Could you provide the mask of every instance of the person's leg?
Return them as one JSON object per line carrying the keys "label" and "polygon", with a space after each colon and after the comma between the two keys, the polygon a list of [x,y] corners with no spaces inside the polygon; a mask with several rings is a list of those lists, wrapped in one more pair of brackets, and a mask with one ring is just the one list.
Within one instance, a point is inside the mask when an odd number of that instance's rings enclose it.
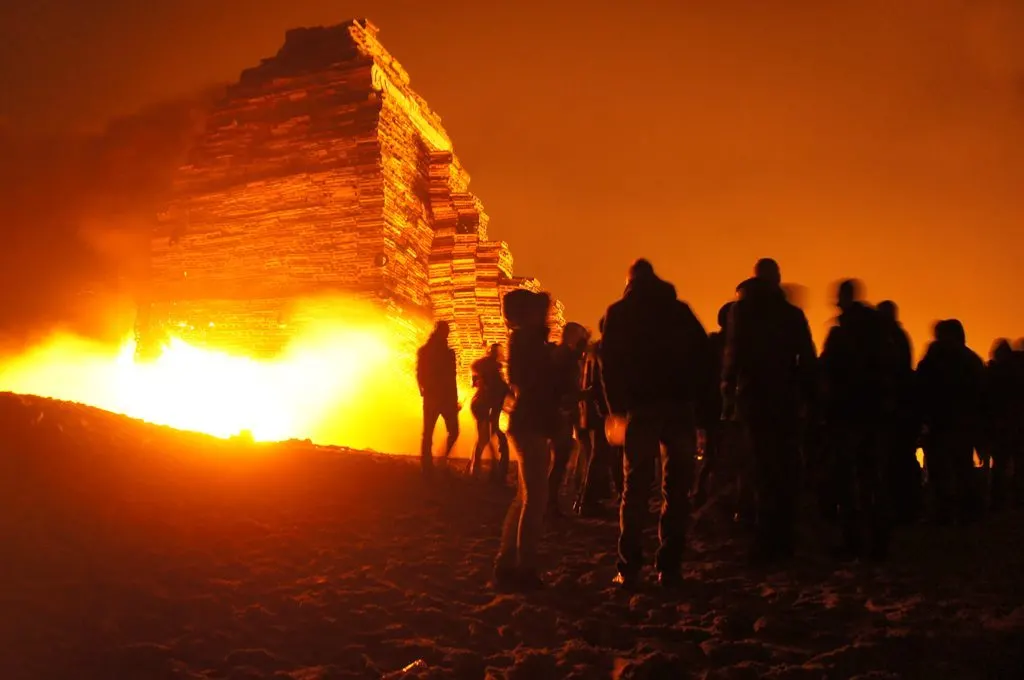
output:
{"label": "person's leg", "polygon": [[860,450],[858,456],[860,473],[859,486],[862,506],[864,510],[870,539],[869,551],[872,558],[883,559],[888,556],[891,530],[893,521],[890,497],[891,483],[888,476],[894,471],[891,463],[895,448],[892,440],[883,439],[880,431],[869,424],[864,429],[860,438]]}
{"label": "person's leg", "polygon": [[522,514],[524,505],[525,485],[523,474],[523,467],[520,460],[518,468],[517,491],[504,518],[499,550],[495,564],[495,580],[506,581],[513,578],[519,563],[519,556],[518,549],[520,525],[522,521]]}
{"label": "person's leg", "polygon": [[633,414],[627,430],[624,452],[624,484],[620,508],[620,534],[618,548],[618,573],[629,585],[638,575],[643,565],[642,534],[649,510],[648,504],[655,475],[654,465],[659,453],[659,438],[658,422],[647,413],[642,411]]}
{"label": "person's leg", "polygon": [[602,430],[594,430],[588,433],[592,439],[591,458],[580,496],[580,502],[582,514],[598,512],[601,502],[608,498],[611,483],[610,476],[610,448]]}
{"label": "person's leg", "polygon": [[679,578],[686,542],[690,511],[689,492],[693,484],[696,450],[696,431],[692,409],[689,405],[670,405],[661,416],[660,429],[664,453],[662,457],[662,482],[661,489],[662,503],[659,525],[659,539],[660,545],[656,560],[656,568],[665,584]]}
{"label": "person's leg", "polygon": [[433,437],[437,421],[440,416],[440,409],[434,404],[425,400],[423,404],[423,426],[421,442],[421,465],[424,471],[426,472],[432,469],[433,465],[432,446],[433,448]]}
{"label": "person's leg", "polygon": [[550,451],[550,441],[542,435],[533,433],[515,438],[519,455],[520,478],[522,483],[522,513],[519,525],[518,540],[518,565],[521,571],[528,573],[536,573],[538,549],[544,530],[544,519],[546,507],[549,501],[547,479],[551,456]]}
{"label": "person's leg", "polygon": [[497,438],[498,444],[498,458],[495,462],[495,466],[492,468],[491,479],[496,482],[504,483],[508,476],[510,455],[508,437],[500,428],[500,417],[502,412],[500,406],[491,410],[490,417],[490,429],[493,435]]}
{"label": "person's leg", "polygon": [[473,414],[477,432],[477,437],[469,467],[469,473],[474,476],[479,476],[482,463],[483,450],[490,444],[491,432],[490,422],[487,415],[474,411]]}
{"label": "person's leg", "polygon": [[832,428],[832,443],[835,460],[834,471],[836,483],[835,487],[837,508],[841,533],[841,551],[844,556],[852,558],[860,556],[864,548],[862,494],[862,466],[857,464],[861,449],[862,431],[854,425],[843,423]]}
{"label": "person's leg", "polygon": [[955,437],[954,472],[954,482],[956,490],[956,511],[961,522],[970,522],[979,518],[980,512],[980,503],[978,491],[977,471],[974,466],[974,452],[973,440],[967,432],[958,432]]}
{"label": "person's leg", "polygon": [[781,558],[791,557],[795,551],[797,510],[804,469],[800,446],[801,433],[798,420],[794,417],[789,420],[782,420],[777,423],[777,438],[778,466],[773,476],[773,482],[776,488],[777,516],[774,541],[776,555]]}
{"label": "person's leg", "polygon": [[956,446],[951,444],[949,432],[931,432],[925,459],[929,484],[933,489],[935,504],[935,519],[938,524],[946,524],[953,520],[955,495],[954,476],[953,470],[956,464],[952,461]]}
{"label": "person's leg", "polygon": [[560,426],[558,435],[553,443],[553,451],[554,455],[549,474],[548,509],[554,514],[560,514],[559,503],[559,498],[575,443],[572,435],[573,431],[570,423],[564,421]]}
{"label": "person's leg", "polygon": [[459,429],[460,429],[458,416],[459,412],[457,405],[445,408],[441,415],[444,420],[447,434],[445,453],[445,459],[449,458],[459,436]]}

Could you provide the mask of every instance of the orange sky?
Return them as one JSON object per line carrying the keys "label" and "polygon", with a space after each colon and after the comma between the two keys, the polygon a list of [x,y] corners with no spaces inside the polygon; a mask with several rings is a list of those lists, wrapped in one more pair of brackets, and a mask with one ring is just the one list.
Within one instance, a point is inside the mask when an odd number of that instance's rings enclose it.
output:
{"label": "orange sky", "polygon": [[492,218],[491,234],[511,242],[518,272],[536,276],[567,303],[569,316],[594,326],[604,306],[621,292],[625,269],[635,256],[648,256],[712,329],[716,310],[761,255],[776,256],[787,279],[810,287],[809,316],[819,340],[829,320],[829,282],[848,275],[864,279],[870,299],[895,298],[920,350],[934,318],[957,316],[965,322],[970,343],[985,355],[995,335],[1024,336],[1023,205],[1017,195],[1024,183],[1024,4],[1014,0],[932,0],[766,3],[755,0],[706,3],[660,2],[347,2],[335,0],[22,0],[0,6],[0,126],[19,131],[98,127],[111,115],[227,80],[277,50],[287,28],[367,16],[381,27],[381,40],[412,74],[413,86],[438,110]]}

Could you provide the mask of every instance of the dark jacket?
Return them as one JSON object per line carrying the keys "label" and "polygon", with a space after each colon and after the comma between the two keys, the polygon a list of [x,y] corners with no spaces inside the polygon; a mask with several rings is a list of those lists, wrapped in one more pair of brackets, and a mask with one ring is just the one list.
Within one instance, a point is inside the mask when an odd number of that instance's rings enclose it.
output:
{"label": "dark jacket", "polygon": [[923,421],[932,432],[949,430],[979,432],[984,396],[984,364],[980,357],[965,346],[934,341],[929,346],[925,356],[918,366],[916,374],[916,393],[922,412]]}
{"label": "dark jacket", "polygon": [[821,356],[821,364],[825,419],[832,421],[875,423],[892,407],[895,390],[895,348],[886,332],[883,318],[876,310],[861,303],[854,303],[839,316],[838,322],[829,332]]}
{"label": "dark jacket", "polygon": [[593,343],[589,348],[584,361],[582,379],[581,418],[581,426],[585,429],[591,430],[603,427],[605,418],[609,415],[609,410],[602,377],[601,340]]}
{"label": "dark jacket", "polygon": [[730,311],[722,370],[722,394],[728,411],[734,403],[737,417],[747,421],[758,417],[768,420],[779,418],[796,418],[802,407],[814,398],[816,355],[807,320],[802,310],[788,302],[781,287],[756,279],[750,279],[741,288],[740,297]]}
{"label": "dark jacket", "polygon": [[909,336],[899,322],[889,321],[883,321],[883,330],[885,334],[888,348],[888,357],[891,385],[894,391],[893,397],[897,416],[904,420],[916,420],[918,416],[914,395],[914,368],[912,346]]}
{"label": "dark jacket", "polygon": [[471,365],[472,385],[476,390],[472,399],[471,406],[474,413],[486,414],[492,410],[501,408],[509,391],[509,387],[502,373],[502,368],[499,361],[488,355],[477,360]]}
{"label": "dark jacket", "polygon": [[455,352],[445,343],[431,338],[417,351],[417,364],[416,368],[418,384],[422,395],[425,401],[445,407],[458,403],[458,394],[456,378],[456,359]]}
{"label": "dark jacket", "polygon": [[726,333],[722,331],[714,331],[709,336],[709,348],[711,359],[711,370],[713,378],[710,385],[709,407],[714,417],[719,417],[723,410],[723,402],[720,384],[720,378],[722,374],[723,363],[726,346]]}
{"label": "dark jacket", "polygon": [[510,333],[508,366],[509,384],[515,396],[515,404],[510,416],[509,432],[515,436],[526,432],[552,437],[556,434],[559,422],[559,407],[562,397],[554,344],[547,341],[548,331],[544,326],[535,328],[528,327],[515,329]]}
{"label": "dark jacket", "polygon": [[602,365],[605,390],[612,412],[627,413],[639,407],[660,402],[684,402],[694,404],[699,419],[704,425],[708,419],[707,386],[712,379],[707,333],[688,305],[677,299],[674,286],[656,277],[633,280],[622,298],[607,309],[602,340]]}
{"label": "dark jacket", "polygon": [[1016,431],[1021,412],[1021,396],[1018,383],[1017,366],[1012,354],[995,358],[987,364],[985,384],[986,394],[986,411],[987,431],[993,436],[1005,438]]}

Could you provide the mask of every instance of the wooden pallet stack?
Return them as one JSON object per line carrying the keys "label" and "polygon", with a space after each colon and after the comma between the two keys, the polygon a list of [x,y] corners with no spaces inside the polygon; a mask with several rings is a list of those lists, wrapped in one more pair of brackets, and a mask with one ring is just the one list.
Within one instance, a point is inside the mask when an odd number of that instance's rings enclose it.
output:
{"label": "wooden pallet stack", "polygon": [[[288,342],[289,324],[280,322],[289,301],[336,291],[375,299],[389,315],[402,319],[400,335],[418,340],[431,316],[453,323],[453,342],[464,370],[492,343],[506,340],[500,305],[502,292],[520,285],[537,286],[535,280],[513,278],[511,253],[506,243],[488,241],[488,216],[479,199],[469,191],[470,180],[437,116],[411,88],[408,74],[380,44],[375,26],[360,19],[333,27],[290,30],[279,53],[244,73],[208,118],[205,130],[175,180],[175,197],[160,214],[152,245],[152,274],[148,302],[168,326],[205,343],[267,355]],[[555,305],[551,319],[559,331],[563,323],[560,305]]]}

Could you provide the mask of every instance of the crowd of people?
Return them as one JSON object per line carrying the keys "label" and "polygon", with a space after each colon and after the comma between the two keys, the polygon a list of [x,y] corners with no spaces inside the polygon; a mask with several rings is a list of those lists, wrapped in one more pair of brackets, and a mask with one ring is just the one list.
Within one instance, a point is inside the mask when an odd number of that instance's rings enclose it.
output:
{"label": "crowd of people", "polygon": [[[559,495],[566,483],[575,451],[573,511],[583,516],[601,515],[608,500],[618,500],[620,528],[616,582],[627,589],[637,585],[645,562],[642,538],[653,488],[660,486],[659,548],[653,562],[659,583],[670,588],[679,584],[692,510],[714,500],[749,538],[749,559],[758,565],[793,557],[800,499],[813,489],[821,514],[840,528],[832,551],[838,559],[886,560],[894,527],[926,519],[941,524],[974,522],[986,512],[1024,501],[1024,346],[998,340],[987,364],[967,346],[963,325],[955,318],[936,322],[933,340],[915,369],[910,341],[893,302],[866,303],[856,280],[842,281],[836,292],[837,317],[818,354],[804,312],[788,300],[777,262],[763,258],[718,314],[718,329],[709,334],[670,282],[660,279],[647,259],[632,264],[623,296],[606,310],[596,339],[579,323],[567,323],[558,344],[549,341],[550,296],[519,289],[504,295],[503,307],[509,335],[506,381],[499,344],[472,365],[472,410],[478,432],[469,472],[479,474],[485,449],[492,449],[491,481],[504,482],[509,472],[509,442],[499,424],[503,410],[509,412],[508,431],[517,451],[518,491],[506,517],[493,577],[499,588],[530,589],[544,586],[536,559],[547,517],[560,514]],[[417,374],[424,403],[422,466],[428,474],[433,467],[432,440],[438,418],[446,420],[448,456],[459,434],[455,355],[448,345],[448,324],[440,321],[418,356]],[[976,472],[976,460],[991,471],[991,493],[985,494]],[[928,499],[923,492],[922,474],[927,475]]]}

